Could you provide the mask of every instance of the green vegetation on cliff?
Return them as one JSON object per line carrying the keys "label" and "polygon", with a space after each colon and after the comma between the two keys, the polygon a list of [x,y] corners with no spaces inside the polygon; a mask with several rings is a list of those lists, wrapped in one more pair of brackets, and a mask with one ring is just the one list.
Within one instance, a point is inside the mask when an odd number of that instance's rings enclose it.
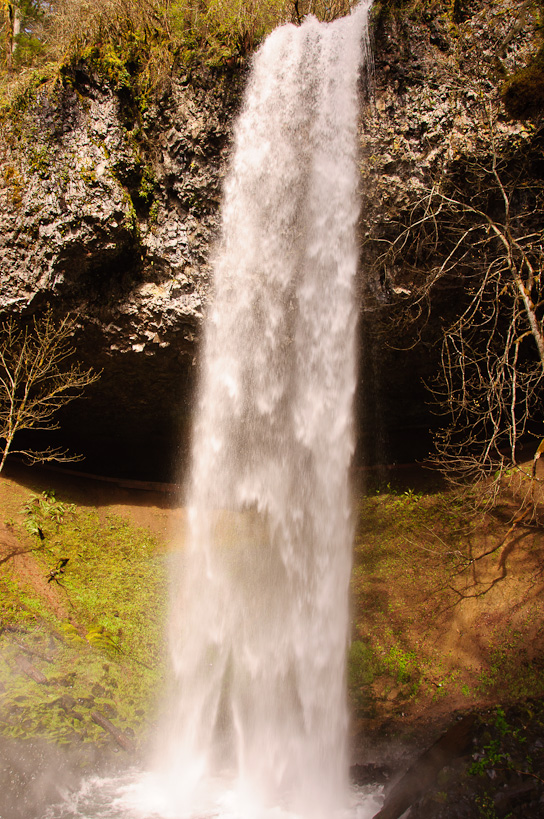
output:
{"label": "green vegetation on cliff", "polygon": [[47,66],[66,67],[88,62],[118,89],[137,85],[146,91],[161,84],[177,62],[184,65],[232,66],[241,62],[276,25],[285,22],[299,22],[310,12],[325,21],[349,13],[350,0],[224,0],[149,0],[92,0],[84,4],[77,0],[57,0],[46,8],[36,0],[13,0],[5,5],[3,27],[0,33],[0,46],[3,56],[3,85],[8,88],[26,85],[29,73],[37,69],[42,77]]}

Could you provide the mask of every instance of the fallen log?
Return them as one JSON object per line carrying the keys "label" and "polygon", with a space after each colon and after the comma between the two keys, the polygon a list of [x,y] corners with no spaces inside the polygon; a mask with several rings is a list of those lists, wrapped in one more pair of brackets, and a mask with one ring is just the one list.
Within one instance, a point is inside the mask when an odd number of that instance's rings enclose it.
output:
{"label": "fallen log", "polygon": [[13,643],[22,651],[26,654],[37,657],[42,660],[50,664],[54,662],[53,658],[45,654],[34,649],[29,648],[18,641],[14,640]]}
{"label": "fallen log", "polygon": [[39,684],[47,684],[48,680],[40,671],[33,666],[26,656],[18,655],[15,660],[16,664],[22,672]]}
{"label": "fallen log", "polygon": [[115,727],[111,721],[107,719],[104,715],[97,711],[91,711],[91,719],[104,730],[111,735],[120,747],[129,753],[134,752],[135,749],[134,744],[124,733]]}

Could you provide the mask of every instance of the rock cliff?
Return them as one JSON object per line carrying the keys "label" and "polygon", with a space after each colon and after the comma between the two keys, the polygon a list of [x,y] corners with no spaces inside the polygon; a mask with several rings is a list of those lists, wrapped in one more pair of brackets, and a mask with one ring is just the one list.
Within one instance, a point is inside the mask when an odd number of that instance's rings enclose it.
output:
{"label": "rock cliff", "polygon": [[[376,462],[400,462],[424,457],[431,445],[429,431],[441,423],[429,408],[430,398],[425,386],[436,374],[443,331],[462,304],[467,281],[454,276],[440,283],[419,308],[423,314],[416,323],[407,319],[413,306],[411,300],[447,253],[441,245],[441,231],[449,216],[446,205],[437,212],[434,229],[420,247],[404,230],[424,216],[432,189],[452,190],[467,202],[489,183],[494,165],[508,165],[508,179],[521,191],[541,179],[542,131],[534,120],[517,121],[508,116],[502,97],[505,84],[535,58],[540,40],[538,3],[479,0],[411,4],[402,2],[375,3],[373,39],[374,71],[361,125],[362,151],[361,288],[363,292],[361,410],[364,428],[374,431],[366,437],[366,450]],[[497,210],[496,193],[489,196],[485,207]],[[371,392],[371,402],[363,397]]]}
{"label": "rock cliff", "polygon": [[[24,318],[50,304],[60,313],[77,312],[80,330],[74,341],[83,363],[104,371],[85,399],[71,405],[62,418],[62,441],[87,455],[86,469],[149,478],[170,479],[186,441],[202,316],[209,296],[209,257],[217,227],[221,185],[228,157],[232,122],[241,98],[244,69],[176,73],[153,99],[143,104],[127,87],[117,87],[89,64],[81,63],[26,91],[3,117],[0,144],[0,314],[15,313]],[[361,395],[374,393],[373,409],[361,396],[361,418],[383,449],[373,446],[373,459],[400,459],[424,452],[426,441],[415,447],[404,444],[426,430],[422,377],[433,371],[438,322],[416,352],[390,352],[384,341],[382,314],[401,312],[411,280],[398,258],[394,264],[382,257],[416,202],[441,174],[456,173],[468,157],[486,162],[492,150],[484,126],[505,78],[520,70],[537,50],[538,27],[531,3],[483,0],[440,1],[433,4],[388,2],[375,5],[373,28],[374,72],[364,103],[361,129],[362,211],[361,291],[364,303]],[[494,151],[523,155],[535,137],[535,126],[509,120],[502,108],[496,120]],[[384,435],[377,434],[379,416],[385,419]]]}
{"label": "rock cliff", "polygon": [[174,76],[160,95],[145,111],[82,64],[51,86],[47,83],[27,93],[3,122],[0,209],[1,312],[19,312],[22,318],[50,303],[60,315],[70,310],[79,316],[80,333],[74,340],[79,358],[102,372],[102,377],[84,400],[71,405],[62,418],[62,439],[87,456],[87,468],[148,477],[168,477],[186,424],[194,379],[196,347],[209,290],[209,255],[216,229],[222,179],[228,155],[231,125],[242,85],[241,72]]}

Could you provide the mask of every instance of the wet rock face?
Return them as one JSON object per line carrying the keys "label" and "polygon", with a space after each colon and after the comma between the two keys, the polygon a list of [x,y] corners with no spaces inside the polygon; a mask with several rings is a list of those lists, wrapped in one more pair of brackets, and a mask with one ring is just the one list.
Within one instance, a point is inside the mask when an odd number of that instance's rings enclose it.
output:
{"label": "wet rock face", "polygon": [[209,253],[217,228],[218,205],[230,141],[232,119],[240,98],[241,76],[233,74],[174,77],[164,95],[143,112],[81,66],[53,88],[39,88],[2,127],[0,178],[0,314],[20,313],[23,318],[51,302],[61,315],[70,310],[79,315],[80,332],[74,340],[79,359],[104,372],[100,381],[87,394],[87,401],[72,404],[62,415],[63,436],[87,456],[86,468],[157,478],[173,477],[169,467],[159,466],[173,461],[181,429],[185,429],[194,382],[196,345],[209,288]]}
{"label": "wet rock face", "polygon": [[372,99],[365,112],[362,125],[363,168],[365,211],[372,213],[372,220],[365,220],[365,226],[372,236],[388,236],[387,229],[397,229],[399,214],[444,174],[451,174],[456,162],[478,156],[484,162],[491,154],[489,119],[494,114],[493,134],[497,155],[524,149],[533,135],[533,127],[509,118],[499,98],[505,79],[524,65],[536,51],[539,41],[537,17],[529,14],[530,2],[524,12],[508,0],[493,4],[486,0],[474,0],[463,3],[464,11],[460,19],[454,14],[455,3],[438,2],[414,14],[397,3],[382,3],[375,24]]}

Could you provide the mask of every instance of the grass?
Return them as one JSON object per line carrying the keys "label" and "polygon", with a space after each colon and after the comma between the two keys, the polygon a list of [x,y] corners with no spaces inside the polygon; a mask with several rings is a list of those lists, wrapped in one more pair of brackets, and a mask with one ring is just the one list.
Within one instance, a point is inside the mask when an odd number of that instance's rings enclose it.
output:
{"label": "grass", "polygon": [[[53,77],[69,83],[74,67],[85,65],[117,91],[131,91],[141,108],[145,109],[149,96],[167,83],[174,67],[191,68],[202,66],[213,69],[240,66],[273,28],[282,23],[300,21],[309,11],[322,20],[329,21],[350,12],[350,0],[285,0],[146,0],[90,0],[83,4],[78,0],[62,0],[55,8],[55,14],[43,14],[39,26],[34,25],[32,39],[36,47],[32,51],[17,42],[14,53],[14,71],[0,70],[0,97],[8,108],[12,100],[25,96],[27,89]],[[0,53],[6,53],[6,29],[0,35]]]}
{"label": "grass", "polygon": [[[146,530],[135,528],[122,518],[59,502],[51,492],[31,496],[11,525],[27,548],[36,547],[31,556],[32,572],[20,572],[20,565],[13,560],[0,566],[0,733],[6,736],[43,738],[59,744],[84,743],[101,746],[111,746],[113,739],[91,720],[92,710],[100,711],[137,744],[142,743],[153,712],[153,703],[164,668],[162,645],[164,606],[165,568],[160,546]],[[25,674],[20,665],[23,657],[48,681],[41,684]],[[67,560],[63,571],[45,584],[47,592],[53,592],[57,602],[55,607],[43,592],[44,583],[62,560]]]}

